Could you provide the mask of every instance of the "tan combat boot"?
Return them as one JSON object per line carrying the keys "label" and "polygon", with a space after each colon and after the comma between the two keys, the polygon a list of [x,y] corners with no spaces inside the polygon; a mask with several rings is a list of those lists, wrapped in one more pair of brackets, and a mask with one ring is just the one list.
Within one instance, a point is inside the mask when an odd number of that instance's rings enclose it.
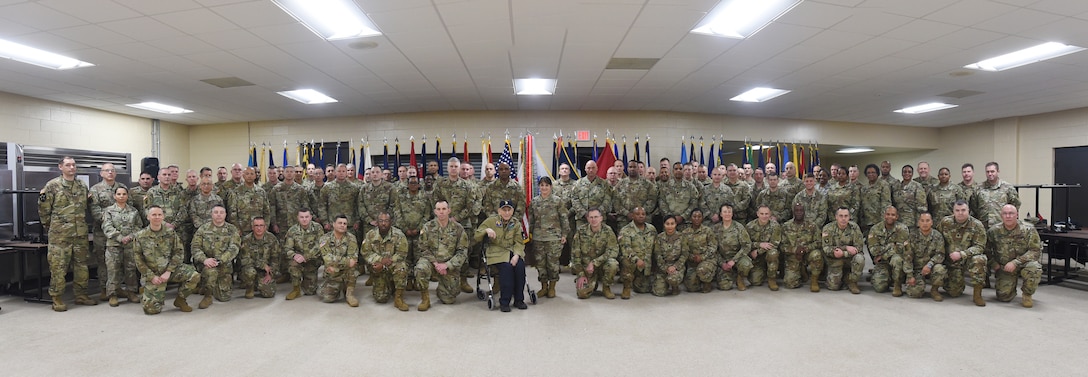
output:
{"label": "tan combat boot", "polygon": [[631,295],[631,282],[624,282],[622,291],[620,297],[625,300],[630,299]]}
{"label": "tan combat boot", "polygon": [[818,278],[817,276],[811,276],[810,279],[810,291],[813,292],[820,292],[820,288]]}
{"label": "tan combat boot", "polygon": [[136,303],[140,302],[140,298],[139,297],[135,292],[129,291],[125,291],[124,293],[127,299],[130,303]]}
{"label": "tan combat boot", "polygon": [[213,298],[211,294],[206,294],[203,299],[202,299],[198,305],[199,310],[200,309],[206,309],[211,306],[213,302]]}
{"label": "tan combat boot", "polygon": [[395,292],[394,305],[398,310],[403,311],[408,311],[409,309],[408,305],[403,301],[403,297],[404,291],[403,289],[397,289]]}
{"label": "tan combat boot", "polygon": [[612,291],[610,285],[607,284],[602,287],[602,292],[606,299],[613,299],[616,297]]}
{"label": "tan combat boot", "polygon": [[974,286],[973,295],[973,301],[976,306],[984,307],[986,304],[982,297],[982,291],[983,287],[980,283]]}
{"label": "tan combat boot", "polygon": [[854,294],[860,294],[860,289],[855,281],[850,283],[848,283],[848,287],[851,293]]}
{"label": "tan combat boot", "polygon": [[358,307],[359,303],[354,294],[355,286],[347,286],[345,296],[347,304],[351,307]]}
{"label": "tan combat boot", "polygon": [[115,307],[119,306],[119,302],[117,296],[114,294],[108,296],[108,302],[111,307]]}
{"label": "tan combat boot", "polygon": [[739,275],[735,282],[736,286],[736,288],[740,291],[744,291],[748,288],[747,287],[744,282],[744,278],[740,276]]}
{"label": "tan combat boot", "polygon": [[179,296],[174,300],[173,305],[178,308],[183,312],[192,312],[193,309],[188,304],[185,298]]}
{"label": "tan combat boot", "polygon": [[293,300],[299,297],[301,294],[300,286],[298,285],[293,285],[292,291],[289,292],[286,297],[286,300]]}
{"label": "tan combat boot", "polygon": [[1033,306],[1033,301],[1032,296],[1033,295],[1024,293],[1023,295],[1022,293],[1022,306],[1026,308],[1032,308]]}
{"label": "tan combat boot", "polygon": [[768,280],[768,285],[770,290],[772,291],[776,291],[780,290],[778,285],[777,280],[772,277],[772,278]]}
{"label": "tan combat boot", "polygon": [[99,303],[97,301],[85,295],[78,295],[75,299],[75,303],[79,305],[83,305],[92,306],[96,305]]}
{"label": "tan combat boot", "polygon": [[[467,277],[462,277],[460,288],[463,294],[464,293],[471,293],[475,290],[468,284],[467,280]],[[498,285],[496,281],[495,287],[495,291],[498,291]]]}
{"label": "tan combat boot", "polygon": [[897,283],[893,285],[893,289],[892,296],[895,297],[901,297],[903,294],[902,288],[901,284]]}
{"label": "tan combat boot", "polygon": [[99,299],[102,301],[107,301],[109,300],[109,296],[105,287],[103,287]]}
{"label": "tan combat boot", "polygon": [[245,296],[243,296],[247,299],[252,299],[254,296],[254,287],[249,287],[246,289]]}
{"label": "tan combat boot", "polygon": [[61,296],[52,296],[52,309],[57,312],[65,312],[67,309],[66,305],[63,302]]}
{"label": "tan combat boot", "polygon": [[552,280],[548,282],[548,290],[546,296],[546,297],[551,298],[555,298],[556,296],[556,292],[555,288],[557,281]]}
{"label": "tan combat boot", "polygon": [[417,310],[422,312],[423,311],[427,311],[431,306],[430,302],[429,291],[428,289],[421,289],[421,303],[418,305]]}
{"label": "tan combat boot", "polygon": [[368,275],[368,279],[365,281],[364,285],[367,286],[373,286],[373,278],[374,274],[372,273]]}
{"label": "tan combat boot", "polygon": [[943,301],[943,298],[939,292],[938,288],[937,286],[933,286],[931,290],[931,296],[933,300],[939,302]]}

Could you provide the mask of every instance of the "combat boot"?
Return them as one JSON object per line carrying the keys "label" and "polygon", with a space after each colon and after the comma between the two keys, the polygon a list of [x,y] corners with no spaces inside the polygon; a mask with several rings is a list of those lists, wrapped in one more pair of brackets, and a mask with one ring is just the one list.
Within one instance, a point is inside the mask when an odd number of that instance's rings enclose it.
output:
{"label": "combat boot", "polygon": [[107,293],[107,289],[104,287],[103,286],[100,296],[100,300],[103,301],[107,301],[109,300],[109,296]]}
{"label": "combat boot", "polygon": [[129,291],[125,291],[124,294],[129,302],[132,303],[136,303],[140,302],[140,298],[139,297],[135,292]]}
{"label": "combat boot", "polygon": [[[471,293],[475,290],[469,285],[467,281],[467,277],[462,277],[460,288],[463,293]],[[495,290],[497,291],[497,284],[495,284],[496,288]]]}
{"label": "combat boot", "polygon": [[119,306],[118,298],[117,298],[116,294],[109,295],[108,302],[111,307],[115,307]]}
{"label": "combat boot", "polygon": [[819,282],[818,280],[818,276],[811,276],[810,279],[810,291],[813,292],[819,292],[820,290]]}
{"label": "combat boot", "polygon": [[611,290],[610,285],[605,284],[602,288],[603,295],[604,295],[606,299],[614,299],[615,297],[614,293]]}
{"label": "combat boot", "polygon": [[355,287],[349,285],[346,289],[345,297],[347,304],[351,307],[358,307],[360,302],[355,298],[354,293]]}
{"label": "combat boot", "polygon": [[372,273],[368,275],[368,279],[365,281],[364,285],[367,286],[373,286],[373,278],[374,274]]}
{"label": "combat boot", "polygon": [[892,296],[895,297],[901,297],[903,294],[902,288],[901,284],[897,284],[899,283],[893,285],[893,289]]}
{"label": "combat boot", "polygon": [[249,287],[246,289],[245,296],[243,296],[247,299],[252,299],[254,296],[254,287]]}
{"label": "combat boot", "polygon": [[943,301],[943,298],[939,292],[938,288],[937,286],[933,286],[931,290],[931,296],[933,300],[939,302]]}
{"label": "combat boot", "polygon": [[556,297],[556,293],[555,288],[557,281],[552,280],[548,282],[548,291],[546,297],[550,298],[554,298]]}
{"label": "combat boot", "polygon": [[211,294],[206,294],[203,299],[202,299],[198,305],[199,310],[200,309],[206,309],[211,306],[213,302],[213,298]]}
{"label": "combat boot", "polygon": [[595,290],[595,286],[588,284],[584,287],[576,290],[577,297],[580,299],[588,299],[592,294]]}
{"label": "combat boot", "polygon": [[1032,308],[1033,306],[1033,301],[1032,296],[1033,295],[1024,293],[1023,295],[1022,293],[1022,306],[1026,308]]}
{"label": "combat boot", "polygon": [[768,285],[771,291],[778,291],[779,287],[777,281],[772,276],[772,278],[768,280]]}
{"label": "combat boot", "polygon": [[421,289],[421,303],[418,305],[417,310],[422,312],[423,311],[427,311],[431,306],[430,302],[429,291],[428,289]]}
{"label": "combat boot", "polygon": [[293,289],[287,294],[286,299],[287,300],[293,300],[297,298],[301,295],[301,291],[299,285],[293,285]]}
{"label": "combat boot", "polygon": [[681,291],[680,286],[679,284],[670,284],[670,295],[679,295]]}
{"label": "combat boot", "polygon": [[67,309],[66,305],[63,302],[61,296],[53,296],[52,299],[52,309],[57,312],[65,312]]}
{"label": "combat boot", "polygon": [[848,283],[848,287],[851,293],[854,294],[860,294],[860,289],[855,281],[850,283]]}
{"label": "combat boot", "polygon": [[984,307],[986,304],[982,297],[982,292],[983,286],[980,284],[975,284],[973,291],[973,301],[976,306]]}
{"label": "combat boot", "polygon": [[736,286],[736,288],[740,291],[745,291],[747,288],[744,282],[744,278],[739,276],[738,277],[735,282]]}
{"label": "combat boot", "polygon": [[403,289],[397,289],[395,292],[394,301],[394,305],[398,310],[403,311],[408,311],[409,309],[408,305],[403,301],[403,297],[404,291]]}
{"label": "combat boot", "polygon": [[85,295],[78,295],[75,299],[75,303],[79,305],[83,305],[92,306],[96,305],[99,303],[97,301]]}
{"label": "combat boot", "polygon": [[173,305],[178,308],[183,312],[192,312],[193,309],[188,304],[185,298],[179,296],[174,300]]}
{"label": "combat boot", "polygon": [[706,282],[702,283],[702,293],[708,293],[712,291],[713,289],[713,284],[710,282]]}
{"label": "combat boot", "polygon": [[620,297],[625,300],[630,299],[631,295],[631,283],[629,282],[624,282],[623,285],[623,289]]}

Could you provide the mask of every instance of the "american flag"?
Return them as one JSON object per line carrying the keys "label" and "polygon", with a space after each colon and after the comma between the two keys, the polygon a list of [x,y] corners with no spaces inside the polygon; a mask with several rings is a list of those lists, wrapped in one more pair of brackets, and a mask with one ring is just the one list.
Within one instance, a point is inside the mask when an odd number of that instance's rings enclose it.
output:
{"label": "american flag", "polygon": [[500,164],[504,163],[511,167],[511,179],[517,181],[517,171],[514,165],[510,151],[511,147],[510,139],[509,141],[508,137],[505,141],[504,149],[499,158],[498,163]]}

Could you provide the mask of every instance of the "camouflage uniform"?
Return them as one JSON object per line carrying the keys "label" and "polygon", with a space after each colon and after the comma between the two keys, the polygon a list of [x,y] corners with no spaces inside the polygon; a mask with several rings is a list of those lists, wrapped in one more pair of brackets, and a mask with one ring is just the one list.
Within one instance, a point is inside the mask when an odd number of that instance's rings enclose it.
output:
{"label": "camouflage uniform", "polygon": [[142,215],[146,213],[146,209],[143,207],[145,198],[148,190],[144,189],[138,185],[135,185],[128,190],[129,196],[128,204],[131,205],[138,210],[138,212]]}
{"label": "camouflage uniform", "polygon": [[[684,220],[685,224],[689,222],[692,213],[701,203],[700,191],[693,182],[681,179],[679,180],[673,179],[661,185],[659,193],[659,211],[662,216],[681,216]],[[681,230],[683,224],[678,224],[678,230]]]}
{"label": "camouflage uniform", "polygon": [[885,181],[878,179],[872,184],[867,180],[859,180],[858,186],[860,190],[860,208],[857,214],[858,224],[861,229],[866,232],[875,225],[882,223],[884,210],[891,205],[891,189]]}
{"label": "camouflage uniform", "polygon": [[962,294],[965,287],[964,274],[970,272],[973,283],[980,284],[984,281],[988,257],[983,253],[987,240],[986,230],[980,221],[972,217],[961,223],[956,222],[954,216],[947,216],[940,221],[936,228],[944,236],[946,244],[946,256],[958,251],[963,253],[963,257],[958,261],[954,261],[950,258],[945,259],[948,275],[948,279],[944,287],[950,296],[957,297]]}
{"label": "camouflage uniform", "polygon": [[[821,229],[816,224],[803,221],[799,223],[791,220],[782,226],[783,240],[781,247],[785,262],[785,271],[783,280],[785,287],[792,289],[800,287],[802,283],[802,269],[806,269],[809,276],[814,278],[819,276],[823,270],[824,260],[822,252]],[[801,247],[808,251],[802,252]]]}
{"label": "camouflage uniform", "polygon": [[115,204],[114,195],[116,188],[127,186],[115,181],[113,185],[109,185],[104,180],[90,187],[90,200],[88,204],[93,220],[93,251],[97,269],[98,278],[103,289],[107,289],[107,280],[112,274],[109,270],[110,263],[108,263],[106,255],[107,243],[107,237],[104,232],[103,225],[105,209]]}
{"label": "camouflage uniform", "polygon": [[[480,196],[482,209],[492,213],[498,208],[500,200],[510,200],[516,203],[525,197],[525,190],[518,182],[511,179],[504,184],[501,180],[497,179],[492,183],[487,185],[482,188]],[[515,206],[512,219],[518,220],[522,219],[524,212],[524,206]]]}
{"label": "camouflage uniform", "polygon": [[978,218],[978,214],[974,205],[972,201],[976,193],[981,186],[978,182],[973,182],[968,185],[961,181],[961,182],[957,184],[960,188],[969,204],[970,210],[970,215],[973,217]]}
{"label": "camouflage uniform", "polygon": [[825,195],[827,203],[827,222],[835,222],[835,212],[841,207],[845,207],[849,209],[851,219],[857,219],[859,215],[860,203],[860,190],[858,186],[848,181],[844,186],[836,182],[830,182]]}
{"label": "camouflage uniform", "polygon": [[[653,251],[655,239],[657,232],[653,225],[647,222],[641,230],[632,222],[620,230],[618,240],[620,253],[621,279],[626,286],[632,286],[635,292],[642,293],[648,293],[652,289],[650,279],[653,273]],[[639,259],[645,263],[643,268],[639,269],[636,264]]]}
{"label": "camouflage uniform", "polygon": [[349,267],[352,260],[357,262],[359,255],[358,242],[355,236],[349,231],[344,234],[342,238],[337,238],[335,232],[326,233],[318,240],[317,253],[322,258],[323,264],[326,268],[331,268],[332,272],[326,271],[325,279],[320,289],[319,296],[322,302],[331,303],[339,299],[342,291],[353,291],[357,281],[356,268]]}
{"label": "camouflage uniform", "polygon": [[[671,291],[679,292],[679,286],[684,280],[686,270],[685,265],[688,258],[687,248],[684,247],[684,241],[679,231],[670,235],[662,231],[655,238],[653,254],[656,261],[657,269],[653,283],[652,293],[656,296],[666,296]],[[675,268],[675,272],[668,273],[669,266]]]}
{"label": "camouflage uniform", "polygon": [[560,241],[570,233],[569,210],[564,202],[553,194],[546,198],[537,195],[532,201],[529,213],[533,246],[536,254],[536,266],[538,270],[538,280],[543,283],[551,281],[559,281],[559,259],[563,246]]}
{"label": "camouflage uniform", "polygon": [[953,214],[953,206],[956,201],[961,200],[969,200],[959,185],[949,184],[944,186],[936,185],[931,187],[927,195],[929,208],[933,218],[938,219],[942,219]]}
{"label": "camouflage uniform", "polygon": [[617,222],[621,230],[626,225],[631,222],[628,216],[635,208],[642,207],[650,217],[657,209],[657,205],[659,198],[658,188],[654,183],[640,177],[639,179],[623,179],[614,192],[613,203],[612,207],[617,216]]}
{"label": "camouflage uniform", "polygon": [[925,190],[928,193],[933,188],[939,185],[939,179],[932,175],[926,178],[916,177],[912,180],[915,182],[918,182]]}
{"label": "camouflage uniform", "polygon": [[909,229],[917,228],[918,214],[927,211],[927,193],[925,188],[919,183],[914,180],[908,183],[893,186],[893,202],[898,212],[898,222],[904,225]]}
{"label": "camouflage uniform", "polygon": [[[317,290],[317,272],[320,267],[321,263],[317,248],[318,241],[324,234],[321,225],[312,221],[309,226],[305,229],[299,224],[292,225],[286,235],[283,245],[284,255],[288,261],[288,271],[291,277],[291,282],[293,286],[301,287],[302,292],[307,295],[315,295]],[[300,254],[306,259],[301,265],[294,260],[294,254]]]}
{"label": "camouflage uniform", "polygon": [[739,180],[731,183],[731,182],[727,180],[722,183],[731,188],[734,194],[733,211],[733,218],[741,224],[745,224],[747,221],[747,209],[751,200],[753,200],[751,188],[746,182]]}
{"label": "camouflage uniform", "polygon": [[236,188],[231,197],[231,203],[227,221],[236,225],[244,233],[251,233],[252,219],[256,217],[262,217],[266,219],[270,219],[272,215],[271,208],[268,202],[266,194],[262,188],[255,186],[252,187],[243,185]]}
{"label": "camouflage uniform", "polygon": [[[233,276],[233,263],[239,252],[241,240],[237,227],[229,223],[218,226],[211,222],[205,224],[195,232],[192,245],[193,261],[196,265],[202,267],[201,276],[206,294],[214,296],[218,301],[229,301],[231,297]],[[218,266],[212,268],[203,265],[207,258],[212,258],[218,261]]]}
{"label": "camouflage uniform", "polygon": [[[931,285],[935,289],[943,286],[947,274],[947,270],[944,265],[945,256],[945,238],[937,229],[932,229],[928,235],[922,234],[921,230],[915,229],[910,232],[908,247],[905,248],[902,275],[892,277],[897,281],[910,277],[914,277],[916,281],[915,285],[906,287],[906,294],[912,298],[919,298],[923,296],[927,279]],[[922,269],[927,266],[931,268],[929,276],[922,275]]]}
{"label": "camouflage uniform", "polygon": [[367,265],[372,266],[388,257],[392,262],[391,266],[386,266],[379,272],[373,272],[373,286],[372,295],[377,303],[387,303],[394,290],[402,290],[406,288],[408,277],[408,241],[402,231],[396,228],[391,228],[386,236],[381,235],[377,227],[367,232],[363,245],[362,253]]}
{"label": "camouflage uniform", "polygon": [[751,244],[751,240],[748,234],[745,226],[734,221],[727,229],[723,226],[716,230],[717,236],[717,250],[719,254],[719,264],[724,264],[730,261],[736,263],[729,272],[719,268],[717,271],[718,290],[729,290],[733,288],[735,279],[742,278],[749,275],[750,270],[740,270],[742,258],[748,258],[747,254]]}
{"label": "camouflage uniform", "polygon": [[[415,276],[418,288],[427,291],[432,273],[439,279],[436,291],[438,297],[444,304],[453,304],[460,292],[459,285],[460,276],[459,272],[467,259],[468,240],[467,233],[462,225],[451,219],[445,227],[440,226],[437,218],[426,222],[421,230],[419,245],[421,254],[419,260],[415,266]],[[434,267],[435,263],[447,263],[447,275],[440,275]]]}
{"label": "camouflage uniform", "polygon": [[123,209],[115,204],[104,210],[102,226],[105,234],[103,238],[106,245],[106,260],[108,275],[104,287],[107,292],[119,292],[121,281],[125,283],[130,292],[137,292],[137,272],[133,252],[134,242],[130,239],[129,243],[123,245],[122,238],[130,236],[134,237],[137,232],[144,227],[144,218],[133,206],[127,206]]}
{"label": "camouflage uniform", "polygon": [[[424,191],[421,187],[415,196],[411,195],[408,189],[397,190],[394,201],[393,216],[394,222],[393,226],[403,231],[408,241],[409,249],[406,261],[410,267],[415,267],[420,255],[418,248],[419,233],[424,223],[432,218],[434,202],[431,195]],[[407,234],[412,230],[417,231],[415,235]],[[414,279],[409,282],[415,283]]]}
{"label": "camouflage uniform", "polygon": [[[585,277],[588,281],[583,289],[578,290],[579,298],[586,298],[595,290],[597,285],[609,286],[614,282],[614,278],[618,268],[618,245],[617,238],[612,229],[602,223],[599,231],[594,232],[589,225],[577,228],[573,241],[571,262],[572,266],[572,271],[578,278]],[[592,263],[594,267],[592,274],[588,273],[585,269]]]}
{"label": "camouflage uniform", "polygon": [[[275,226],[279,228],[275,235],[282,241],[285,239],[286,233],[290,227],[297,223],[297,219],[298,211],[309,203],[309,193],[302,185],[295,183],[289,184],[285,181],[276,185],[272,190],[268,192],[268,200],[272,218],[267,221],[270,230]],[[286,262],[281,267],[286,268]]]}
{"label": "camouflage uniform", "polygon": [[85,183],[77,179],[69,181],[60,176],[49,181],[43,188],[39,197],[38,210],[42,226],[48,230],[49,241],[47,255],[51,275],[49,291],[50,296],[58,298],[63,294],[66,284],[66,274],[70,265],[74,275],[73,290],[77,297],[86,295],[89,277],[88,266],[89,253],[88,246],[88,227],[86,215],[89,191]]}
{"label": "camouflage uniform", "polygon": [[[996,273],[996,292],[998,300],[1005,302],[1010,301],[1017,296],[1016,288],[1017,278],[1024,279],[1021,288],[1022,292],[1026,297],[1034,294],[1041,279],[1042,266],[1039,261],[1042,248],[1042,244],[1039,236],[1033,225],[1018,220],[1016,229],[1009,230],[1005,228],[1003,223],[999,223],[988,230],[987,237],[987,247],[993,256],[993,267],[997,269]],[[1005,272],[1004,265],[1012,262],[1017,266],[1013,272]]]}
{"label": "camouflage uniform", "polygon": [[276,292],[275,276],[271,276],[272,280],[268,283],[263,282],[266,275],[265,266],[269,266],[274,275],[279,269],[279,265],[284,255],[280,241],[273,235],[265,233],[261,239],[257,239],[254,233],[250,233],[241,238],[241,245],[238,257],[242,270],[241,276],[242,284],[246,289],[255,289],[261,297],[268,298],[274,297]]}
{"label": "camouflage uniform", "polygon": [[[184,300],[196,289],[200,282],[200,276],[191,265],[182,263],[184,252],[180,238],[175,231],[163,226],[159,231],[155,231],[148,227],[141,230],[136,234],[134,249],[134,254],[137,267],[142,277],[143,285],[142,305],[145,314],[157,314],[161,312],[165,297],[165,293],[168,282],[181,283],[177,294],[179,300]],[[152,283],[152,279],[165,273],[171,271],[168,281],[157,285]]]}
{"label": "camouflage uniform", "polygon": [[708,214],[707,218],[712,217],[709,215],[720,214],[720,208],[723,204],[728,203],[732,204],[735,200],[735,195],[730,187],[724,184],[715,185],[712,183],[703,189],[702,204],[704,213]]}
{"label": "camouflage uniform", "polygon": [[272,191],[271,190],[275,188],[274,187],[280,183],[282,183],[276,179],[269,179],[269,180],[258,185],[263,191],[267,193]]}
{"label": "camouflage uniform", "polygon": [[[698,228],[690,227],[681,233],[682,243],[686,262],[677,266],[678,271],[683,270],[680,275],[684,276],[684,284],[689,292],[703,291],[703,284],[710,286],[713,282],[719,268],[716,236],[711,226],[703,225]],[[695,261],[697,257],[702,260]]]}
{"label": "camouflage uniform", "polygon": [[[825,225],[822,231],[822,241],[826,260],[828,289],[835,291],[841,289],[844,276],[844,267],[848,266],[850,271],[845,279],[848,284],[857,284],[860,279],[865,263],[864,254],[862,250],[864,243],[864,237],[857,224],[851,221],[844,229],[839,229],[836,221]],[[847,246],[853,246],[858,249],[858,253],[852,256],[846,251]],[[836,258],[833,250],[837,248],[841,248],[843,253],[842,258]]]}
{"label": "camouflage uniform", "polygon": [[801,203],[805,210],[805,217],[804,221],[821,228],[827,223],[827,218],[828,204],[824,195],[817,190],[814,190],[812,196],[803,190],[793,198],[793,203]]}
{"label": "camouflage uniform", "polygon": [[163,209],[164,215],[164,225],[168,223],[174,226],[174,229],[182,240],[184,242],[186,238],[182,225],[187,222],[189,216],[187,207],[183,197],[178,191],[171,189],[164,189],[160,186],[155,186],[150,188],[144,198],[144,202],[143,206],[145,216],[148,209],[153,205],[159,206]]}
{"label": "camouflage uniform", "polygon": [[[467,180],[459,179],[455,181],[446,178],[441,185],[436,183],[435,194],[436,200],[446,200],[449,205],[451,219],[463,227],[466,233],[471,234],[475,229],[475,224],[482,207],[476,186]],[[476,265],[481,257],[480,251],[469,236],[469,247],[466,251],[466,263],[460,264],[460,274],[463,279],[473,275],[472,266]]]}
{"label": "camouflage uniform", "polygon": [[604,216],[612,212],[613,190],[604,179],[585,177],[577,181],[570,194],[571,207],[579,229],[588,225],[585,217],[589,209],[594,208],[599,209]]}
{"label": "camouflage uniform", "polygon": [[321,187],[314,184],[310,187],[306,187],[308,197],[307,206],[310,210],[313,217],[313,221],[323,225],[323,224],[327,222],[327,212],[326,214],[327,206],[322,196],[324,190],[327,185],[323,183]]}
{"label": "camouflage uniform", "polygon": [[385,212],[392,214],[395,196],[394,191],[396,186],[381,180],[379,184],[368,183],[362,186],[357,199],[358,216],[360,223],[360,228],[361,234],[367,234],[371,229],[375,229],[377,225],[371,225],[371,222],[376,222],[379,214]]}
{"label": "camouflage uniform", "polygon": [[[772,219],[778,222],[783,223],[789,220],[792,216],[792,200],[794,196],[791,196],[786,188],[780,186],[772,191],[769,187],[759,192],[755,201],[757,210],[761,206],[767,206],[770,210],[772,214]],[[716,211],[719,209],[708,209],[712,211]]]}
{"label": "camouflage uniform", "polygon": [[905,257],[905,250],[908,246],[910,233],[904,224],[896,222],[890,230],[884,222],[871,227],[866,243],[871,257],[874,262],[874,268],[871,279],[875,291],[879,293],[887,292],[890,285],[898,285],[904,283],[897,278],[904,276],[905,269],[904,264],[913,263],[910,259]]}
{"label": "camouflage uniform", "polygon": [[321,197],[320,204],[324,206],[325,210],[323,219],[326,225],[331,225],[334,219],[338,216],[342,215],[347,217],[348,225],[348,232],[351,233],[359,224],[356,208],[359,192],[358,187],[346,180],[344,181],[334,181],[326,183],[320,193]]}
{"label": "camouflage uniform", "polygon": [[988,227],[1002,223],[1000,213],[1001,207],[1006,204],[1012,204],[1019,210],[1021,203],[1017,191],[1014,186],[1004,181],[1000,181],[996,184],[992,184],[988,181],[982,183],[971,199],[971,205],[975,210],[978,215],[977,219],[981,221],[983,225]]}
{"label": "camouflage uniform", "polygon": [[[758,218],[749,222],[746,227],[750,239],[748,259],[741,259],[741,270],[747,269],[751,272],[747,275],[752,285],[761,285],[765,279],[777,279],[779,270],[780,250],[783,235],[781,225],[773,220],[769,220],[766,224],[759,224]],[[772,243],[772,248],[768,250],[761,248],[759,244],[763,242]],[[749,256],[751,251],[757,252],[757,257],[753,259]],[[751,266],[743,265],[751,262]]]}
{"label": "camouflage uniform", "polygon": [[223,199],[216,194],[212,193],[206,197],[202,195],[198,195],[189,201],[187,210],[190,220],[194,227],[198,229],[205,224],[211,222],[211,212],[215,205],[224,205]]}

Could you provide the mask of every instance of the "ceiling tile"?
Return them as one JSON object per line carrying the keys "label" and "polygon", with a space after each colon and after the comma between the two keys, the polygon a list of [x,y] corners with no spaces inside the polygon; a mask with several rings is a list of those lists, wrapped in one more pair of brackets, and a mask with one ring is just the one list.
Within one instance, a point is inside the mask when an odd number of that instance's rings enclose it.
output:
{"label": "ceiling tile", "polygon": [[924,18],[934,21],[963,26],[971,26],[990,19],[1016,10],[1017,8],[1013,6],[999,4],[984,0],[959,0],[938,12],[933,12]]}
{"label": "ceiling tile", "polygon": [[224,50],[229,50],[259,46],[267,44],[266,41],[245,30],[239,29],[227,30],[194,35],[195,37],[205,42]]}
{"label": "ceiling tile", "polygon": [[154,19],[147,17],[136,18],[102,23],[98,25],[140,41],[146,41],[174,37],[183,36],[183,33]]}
{"label": "ceiling tile", "polygon": [[152,17],[161,22],[185,33],[193,35],[227,31],[235,29],[239,27],[210,10],[202,8],[156,15]]}
{"label": "ceiling tile", "polygon": [[96,45],[100,46],[114,44],[134,42],[134,40],[124,35],[109,30],[97,25],[83,25],[70,28],[60,29],[54,30],[53,33],[61,37],[87,45]]}
{"label": "ceiling tile", "polygon": [[146,0],[112,0],[116,2],[145,15],[154,15],[194,9],[200,8],[201,5],[191,0],[148,1]]}
{"label": "ceiling tile", "polygon": [[293,23],[299,22],[270,1],[246,1],[229,5],[219,6],[210,9],[239,27],[248,28]]}
{"label": "ceiling tile", "polygon": [[139,17],[141,14],[111,1],[62,0],[44,0],[39,3],[60,12],[66,13],[70,15],[88,22],[95,23],[130,18]]}
{"label": "ceiling tile", "polygon": [[72,27],[86,24],[86,22],[77,18],[55,10],[45,6],[36,2],[28,2],[0,7],[0,17],[42,30],[48,30],[62,28]]}

